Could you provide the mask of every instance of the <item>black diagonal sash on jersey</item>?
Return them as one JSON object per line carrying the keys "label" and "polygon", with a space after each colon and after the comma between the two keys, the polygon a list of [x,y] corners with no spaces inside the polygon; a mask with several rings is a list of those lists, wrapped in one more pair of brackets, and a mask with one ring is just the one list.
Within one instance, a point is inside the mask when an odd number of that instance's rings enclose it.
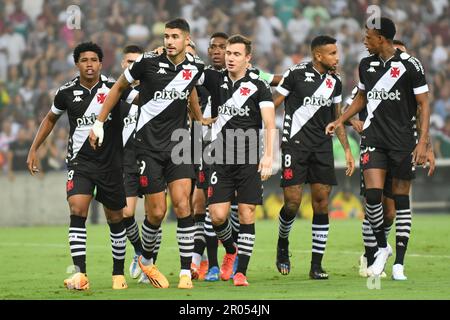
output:
{"label": "black diagonal sash on jersey", "polygon": [[[321,107],[320,105],[310,104],[308,105],[304,105],[299,108],[294,112],[293,117],[292,125],[290,135],[290,139],[297,134],[302,128],[314,115]],[[327,76],[320,86],[314,93],[310,98],[314,99],[314,97],[320,98],[322,95],[325,99],[329,100],[334,91],[336,80],[332,77]],[[331,80],[333,86],[329,87],[329,81],[326,80]]]}
{"label": "black diagonal sash on jersey", "polygon": [[[234,108],[240,110],[247,100],[257,91],[257,87],[251,82],[243,82],[239,87],[233,94],[232,97],[228,99],[224,105],[233,105]],[[226,124],[234,115],[228,115],[220,114],[217,120],[212,126],[212,141],[216,140],[217,136],[221,131]],[[241,94],[240,89],[244,86],[251,91],[248,94],[244,95]]]}
{"label": "black diagonal sash on jersey", "polygon": [[[400,62],[395,62],[395,66],[400,72],[397,77],[392,77],[391,74],[392,67],[382,76],[371,90],[372,91],[380,91],[384,90],[388,94],[392,88],[402,76],[406,71],[406,67]],[[379,99],[374,99],[370,98],[372,99],[367,99],[367,117],[365,121],[363,126],[363,130],[367,129],[371,125],[371,120],[374,116],[375,111],[379,105],[383,100]],[[393,66],[393,63],[390,64]]]}
{"label": "black diagonal sash on jersey", "polygon": [[[88,137],[93,124],[89,126],[80,126],[75,129],[72,138],[72,157],[69,159],[71,160],[75,159]],[[98,94],[103,94],[107,95],[110,89],[103,83],[102,87],[97,90],[84,114],[87,117],[93,114],[97,117],[100,112],[103,104],[104,99],[98,100]]]}
{"label": "black diagonal sash on jersey", "polygon": [[[136,127],[136,132],[143,128],[146,124],[165,110],[168,106],[174,102],[174,100],[163,100],[157,101],[153,98],[146,103],[141,107],[137,126]],[[180,92],[184,91],[186,87],[190,84],[195,77],[197,75],[198,71],[197,67],[191,65],[189,69],[186,68],[181,70],[176,76],[163,90],[170,91],[174,90]],[[183,80],[184,75],[182,74],[187,70],[192,70],[192,75],[189,80]]]}
{"label": "black diagonal sash on jersey", "polygon": [[[129,139],[135,130],[136,126],[136,122],[131,122],[129,123],[124,123],[122,134],[123,146],[125,147]],[[138,105],[132,104],[129,111],[127,119],[129,117],[137,116]]]}

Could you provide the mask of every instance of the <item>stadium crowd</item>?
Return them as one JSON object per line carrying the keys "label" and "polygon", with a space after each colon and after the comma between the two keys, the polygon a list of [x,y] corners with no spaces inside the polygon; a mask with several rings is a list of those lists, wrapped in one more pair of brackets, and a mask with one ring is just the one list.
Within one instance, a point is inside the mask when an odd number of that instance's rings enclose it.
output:
{"label": "stadium crowd", "polygon": [[[209,37],[213,32],[222,31],[231,34],[240,33],[250,38],[254,44],[253,66],[272,73],[281,74],[290,66],[309,59],[309,44],[312,38],[320,34],[329,34],[337,39],[340,52],[340,66],[344,87],[344,95],[348,97],[357,81],[357,67],[361,58],[367,55],[363,42],[366,11],[369,5],[378,5],[383,15],[394,19],[398,29],[396,37],[405,43],[410,54],[420,59],[426,71],[431,92],[431,132],[437,158],[450,158],[450,8],[448,0],[414,0],[410,1],[378,0],[235,0],[231,1],[207,0],[119,0],[113,1],[91,0],[4,0],[0,4],[0,166],[3,172],[13,178],[13,172],[26,170],[26,155],[38,125],[51,107],[53,97],[58,87],[75,76],[76,72],[71,54],[75,46],[82,41],[91,40],[99,44],[104,51],[103,74],[117,77],[121,74],[120,61],[122,48],[129,44],[139,44],[149,51],[163,44],[164,22],[177,16],[188,19],[199,56],[206,61]],[[68,129],[67,117],[58,121],[58,127],[40,150],[41,165],[44,171],[64,169]],[[81,15],[80,28],[72,29],[67,22],[70,18],[67,8],[74,4],[79,6]],[[281,112],[277,118],[277,126],[282,127]]]}

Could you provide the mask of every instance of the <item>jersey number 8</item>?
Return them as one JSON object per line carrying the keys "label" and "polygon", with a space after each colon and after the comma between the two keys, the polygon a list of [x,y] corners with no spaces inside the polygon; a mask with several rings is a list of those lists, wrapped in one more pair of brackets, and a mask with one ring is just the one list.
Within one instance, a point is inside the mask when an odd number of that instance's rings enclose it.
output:
{"label": "jersey number 8", "polygon": [[291,155],[289,154],[285,154],[284,157],[284,167],[290,167],[291,165]]}

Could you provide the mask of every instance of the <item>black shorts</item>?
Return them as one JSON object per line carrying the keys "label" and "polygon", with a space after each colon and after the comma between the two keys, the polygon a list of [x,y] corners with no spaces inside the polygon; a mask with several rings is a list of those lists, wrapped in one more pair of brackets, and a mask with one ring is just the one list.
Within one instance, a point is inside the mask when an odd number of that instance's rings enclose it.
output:
{"label": "black shorts", "polygon": [[[386,173],[385,181],[383,191],[383,195],[388,198],[393,199],[393,195],[392,186],[393,180],[392,175],[390,170],[389,169]],[[360,195],[364,197],[365,195],[365,187],[363,171],[362,166],[360,166]]]}
{"label": "black shorts", "polygon": [[307,183],[311,184],[318,183],[326,185],[337,185],[337,181],[335,173],[334,158],[332,151],[328,152],[318,152],[298,150],[291,148],[282,148],[282,169],[281,188]]}
{"label": "black shorts", "polygon": [[126,205],[126,200],[123,176],[122,170],[96,173],[92,172],[87,173],[76,169],[69,169],[67,182],[66,184],[67,198],[74,195],[80,194],[93,195],[95,187],[96,189],[96,194],[95,199],[101,203],[107,208],[111,210],[118,210],[123,209]]}
{"label": "black shorts", "polygon": [[137,157],[140,168],[140,174],[139,181],[141,194],[152,194],[162,192],[167,189],[167,184],[180,179],[195,179],[195,172],[192,164],[173,164],[170,151],[162,151],[160,152],[156,152],[144,154],[138,154]]}
{"label": "black shorts", "polygon": [[361,146],[361,157],[360,161],[363,171],[369,169],[383,169],[391,172],[392,178],[403,180],[413,180],[415,177],[415,169],[412,163],[412,152],[404,151],[396,151],[372,147],[366,146]]}
{"label": "black shorts", "polygon": [[227,202],[232,202],[235,197],[237,203],[260,205],[262,204],[262,197],[263,193],[261,177],[258,171],[258,165],[252,164],[245,164],[241,165],[212,165],[210,169],[210,175],[208,191],[208,204]]}
{"label": "black shorts", "polygon": [[126,197],[138,197],[136,196],[142,197],[141,193],[138,191],[140,191],[139,178],[139,174],[137,173],[131,173],[125,172],[124,175],[124,184]]}

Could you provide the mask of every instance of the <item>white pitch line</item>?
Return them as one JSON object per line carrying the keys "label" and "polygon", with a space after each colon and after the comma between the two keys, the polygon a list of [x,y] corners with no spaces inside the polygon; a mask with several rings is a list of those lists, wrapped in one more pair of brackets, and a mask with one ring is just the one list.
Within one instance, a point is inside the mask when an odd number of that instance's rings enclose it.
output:
{"label": "white pitch line", "polygon": [[[69,249],[69,246],[65,244],[38,243],[30,243],[8,242],[0,243],[0,247],[15,246],[39,247],[63,248]],[[450,255],[435,255],[421,254],[407,253],[407,257],[426,258],[437,258],[450,259]],[[87,249],[108,249],[111,247],[108,245],[102,246],[100,245],[87,245]],[[347,251],[339,251],[340,254],[353,255],[361,255],[363,251],[362,248],[361,252]],[[305,253],[309,253],[312,251],[306,250],[289,250],[293,252]],[[178,250],[178,247],[164,247],[165,249],[174,250]]]}
{"label": "white pitch line", "polygon": [[[441,258],[450,259],[450,256],[444,255],[432,255],[420,254],[408,253],[407,251],[406,255],[409,257],[429,258]],[[340,251],[338,252],[342,254],[353,255],[361,255],[363,252],[363,248],[361,252],[345,251]],[[289,251],[296,252],[305,253],[309,253],[312,251],[304,250],[291,250]]]}

